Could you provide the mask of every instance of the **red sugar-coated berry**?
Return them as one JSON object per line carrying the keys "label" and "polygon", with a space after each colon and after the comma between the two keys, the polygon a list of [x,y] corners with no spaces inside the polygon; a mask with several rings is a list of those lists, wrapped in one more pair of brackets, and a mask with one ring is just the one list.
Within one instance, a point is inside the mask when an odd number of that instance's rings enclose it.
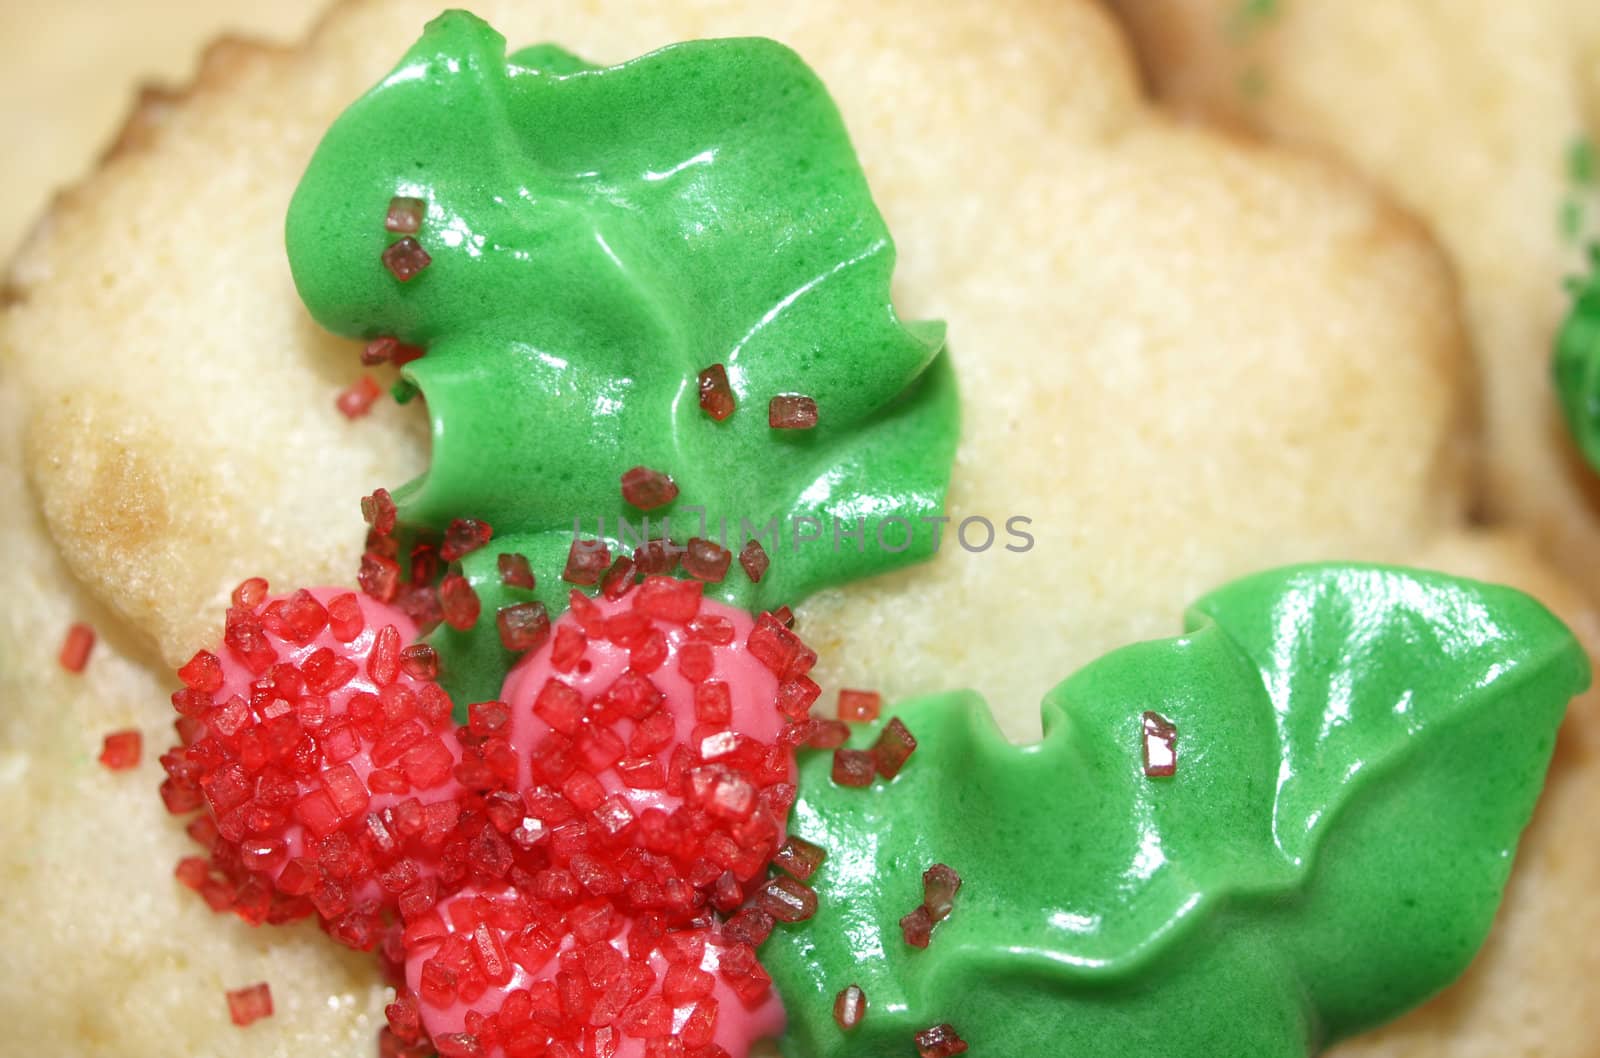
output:
{"label": "red sugar-coated berry", "polygon": [[436,650],[430,644],[418,643],[403,648],[400,653],[400,662],[402,670],[414,679],[428,681],[437,679],[439,671],[439,658]]}
{"label": "red sugar-coated berry", "polygon": [[968,1051],[968,1045],[950,1024],[944,1023],[923,1030],[915,1034],[914,1040],[920,1058],[953,1058]]}
{"label": "red sugar-coated berry", "polygon": [[608,547],[602,541],[574,539],[569,550],[567,562],[561,578],[569,583],[581,585],[595,585],[612,562]]}
{"label": "red sugar-coated berry", "polygon": [[891,719],[881,732],[871,751],[878,773],[888,779],[894,779],[916,748],[917,741],[898,717]]}
{"label": "red sugar-coated berry", "polygon": [[735,398],[730,385],[724,365],[718,363],[709,366],[701,371],[698,376],[699,404],[708,416],[715,421],[724,421],[735,411]]}
{"label": "red sugar-coated berry", "polygon": [[802,881],[809,879],[825,859],[826,853],[821,847],[795,836],[789,836],[773,858],[773,864]]}
{"label": "red sugar-coated berry", "polygon": [[528,559],[524,555],[512,553],[502,553],[497,556],[497,565],[502,585],[530,590],[536,587],[535,578]]}
{"label": "red sugar-coated berry", "polygon": [[102,751],[99,756],[99,762],[108,769],[113,771],[126,770],[136,767],[140,761],[142,746],[142,734],[136,730],[126,730],[108,734],[104,739]]}
{"label": "red sugar-coated berry", "polygon": [[74,623],[69,628],[59,653],[59,662],[62,668],[73,673],[81,673],[86,666],[96,638],[94,630],[89,625],[82,623]]}
{"label": "red sugar-coated berry", "polygon": [[677,623],[687,623],[695,618],[701,607],[703,588],[699,581],[683,580],[665,576],[648,576],[633,595],[632,610],[647,617]]}
{"label": "red sugar-coated berry", "polygon": [[493,531],[489,524],[480,520],[468,518],[457,518],[451,520],[445,532],[443,541],[439,548],[439,555],[445,562],[454,562],[486,545],[492,539]]}
{"label": "red sugar-coated berry", "polygon": [[816,913],[817,906],[817,895],[809,886],[794,878],[781,875],[770,880],[756,898],[757,906],[778,921],[790,923],[806,920]]}
{"label": "red sugar-coated berry", "polygon": [[833,1009],[834,1019],[841,1029],[848,1032],[856,1028],[867,1014],[867,999],[863,990],[856,984],[852,983],[837,994]]}
{"label": "red sugar-coated berry", "polygon": [[1145,711],[1142,716],[1144,771],[1147,777],[1170,777],[1176,774],[1178,729],[1161,714],[1151,711]]}
{"label": "red sugar-coated berry", "polygon": [[516,652],[525,652],[538,649],[549,638],[551,627],[548,613],[543,603],[535,601],[500,608],[496,615],[497,628],[502,645],[508,650]]}
{"label": "red sugar-coated berry", "polygon": [[446,576],[439,586],[439,601],[445,622],[457,630],[464,631],[471,629],[476,623],[481,613],[481,603],[475,591],[465,577],[459,574],[451,574]]}
{"label": "red sugar-coated berry", "polygon": [[386,247],[381,256],[383,264],[397,280],[403,283],[409,281],[426,268],[431,262],[431,258],[414,237],[407,236]]}
{"label": "red sugar-coated berry", "polygon": [[419,198],[404,196],[396,196],[390,199],[385,219],[385,229],[390,232],[404,234],[415,234],[420,230],[426,209],[425,203]]}
{"label": "red sugar-coated berry", "polygon": [[363,555],[357,578],[358,583],[364,593],[381,602],[389,603],[394,601],[400,585],[400,570],[398,564],[392,559],[369,552]]}
{"label": "red sugar-coated berry", "polygon": [[229,991],[226,994],[230,1017],[235,1026],[245,1027],[262,1018],[273,1015],[273,1006],[269,985],[263,982],[240,989]]}
{"label": "red sugar-coated berry", "polygon": [[625,502],[640,510],[647,511],[659,508],[673,501],[679,494],[678,486],[668,474],[642,466],[635,466],[621,475],[621,491]]}
{"label": "red sugar-coated berry", "polygon": [[689,539],[682,561],[684,569],[693,577],[699,580],[718,584],[725,578],[732,559],[731,551],[716,542],[697,537]]}
{"label": "red sugar-coated berry", "polygon": [[842,689],[839,693],[837,714],[839,719],[847,723],[870,723],[878,718],[881,706],[881,696],[878,692],[847,689]]}
{"label": "red sugar-coated berry", "polygon": [[876,773],[876,765],[872,754],[865,751],[843,748],[835,750],[832,768],[832,779],[836,784],[851,787],[865,787],[871,785]]}
{"label": "red sugar-coated berry", "polygon": [[363,349],[360,355],[361,363],[365,366],[376,366],[390,361],[399,367],[423,356],[425,351],[420,347],[402,343],[394,336],[382,336],[372,340]]}
{"label": "red sugar-coated berry", "polygon": [[919,905],[916,909],[901,918],[899,923],[905,942],[910,946],[924,950],[929,944],[934,921],[926,906]]}
{"label": "red sugar-coated berry", "polygon": [[781,394],[770,399],[769,406],[769,427],[774,429],[793,430],[802,430],[814,428],[818,421],[818,409],[814,398],[799,394]]}
{"label": "red sugar-coated berry", "polygon": [[948,917],[953,907],[953,901],[961,886],[961,880],[956,871],[944,864],[935,863],[923,873],[924,891],[924,906],[934,922],[942,921]]}
{"label": "red sugar-coated berry", "polygon": [[373,405],[381,394],[381,388],[375,379],[364,374],[337,395],[335,403],[338,410],[348,418],[353,420],[364,416],[369,413]]}
{"label": "red sugar-coated berry", "polygon": [[745,544],[739,554],[739,563],[753,583],[759,583],[770,566],[770,559],[759,540],[753,539]]}
{"label": "red sugar-coated berry", "polygon": [[394,531],[397,518],[397,509],[390,494],[386,489],[378,488],[371,495],[361,498],[361,508],[364,520],[378,535],[387,536]]}

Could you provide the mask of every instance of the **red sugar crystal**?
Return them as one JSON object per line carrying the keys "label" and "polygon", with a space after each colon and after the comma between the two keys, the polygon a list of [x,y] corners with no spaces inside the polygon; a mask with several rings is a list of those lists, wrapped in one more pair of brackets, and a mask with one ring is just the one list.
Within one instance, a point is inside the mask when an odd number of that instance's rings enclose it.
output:
{"label": "red sugar crystal", "polygon": [[524,555],[503,553],[497,556],[497,564],[502,585],[531,590],[535,588],[535,578],[528,559]]}
{"label": "red sugar crystal", "polygon": [[950,1024],[944,1023],[918,1032],[915,1036],[915,1042],[920,1058],[950,1058],[967,1052],[968,1045]]}
{"label": "red sugar crystal", "polygon": [[953,901],[961,886],[961,880],[956,871],[944,864],[936,863],[926,870],[923,875],[924,891],[923,907],[926,908],[933,922],[942,921],[949,916],[953,906]]}
{"label": "red sugar crystal", "polygon": [[548,639],[551,629],[551,624],[546,607],[541,602],[533,601],[500,608],[496,614],[496,623],[502,645],[508,650],[516,652],[525,652],[538,649]]}
{"label": "red sugar crystal", "polygon": [[924,949],[928,946],[934,922],[929,910],[920,904],[916,909],[901,918],[899,923],[905,943],[915,948]]}
{"label": "red sugar crystal", "polygon": [[676,623],[684,623],[693,620],[699,612],[704,588],[698,581],[682,580],[665,576],[648,576],[633,596],[632,610],[649,618]]}
{"label": "red sugar crystal", "polygon": [[898,717],[891,719],[881,732],[871,752],[879,774],[888,779],[894,779],[916,748],[916,740]]}
{"label": "red sugar crystal", "polygon": [[258,577],[251,577],[241,582],[234,590],[231,596],[233,605],[244,609],[253,610],[258,607],[265,598],[269,588],[269,584],[265,579]]}
{"label": "red sugar crystal", "polygon": [[390,494],[386,489],[378,488],[371,495],[361,498],[361,508],[364,520],[380,535],[387,536],[394,531],[397,518],[397,509]]}
{"label": "red sugar crystal", "polygon": [[1175,775],[1177,759],[1177,728],[1160,714],[1152,711],[1144,711],[1142,719],[1144,771],[1147,777],[1169,777]]}
{"label": "red sugar crystal", "polygon": [[835,750],[832,769],[832,780],[839,785],[853,787],[865,787],[871,785],[876,772],[876,767],[872,753],[853,749],[841,748]]}
{"label": "red sugar crystal", "polygon": [[688,542],[682,561],[685,570],[698,580],[714,583],[721,582],[725,577],[732,559],[731,551],[716,542],[700,538],[691,538]]}
{"label": "red sugar crystal", "polygon": [[646,511],[653,510],[672,502],[680,492],[670,475],[642,466],[635,466],[621,475],[621,489],[624,500],[634,507]]}
{"label": "red sugar crystal", "polygon": [[776,699],[776,707],[781,714],[792,721],[801,721],[808,717],[810,708],[821,694],[821,688],[807,676],[801,676],[795,679],[786,681],[779,686]]}
{"label": "red sugar crystal", "polygon": [[382,252],[382,262],[395,278],[403,283],[413,278],[431,263],[431,258],[414,237],[408,235],[389,246]]}
{"label": "red sugar crystal", "polygon": [[818,409],[814,398],[799,394],[781,394],[772,398],[769,404],[769,426],[774,429],[801,430],[814,428],[818,421]]}
{"label": "red sugar crystal", "polygon": [[426,681],[437,679],[439,671],[439,658],[435,648],[422,642],[405,647],[400,653],[400,664],[405,673],[415,679]]}
{"label": "red sugar crystal", "polygon": [[142,736],[138,730],[126,730],[113,733],[105,736],[102,751],[99,756],[100,763],[108,769],[114,771],[131,769],[139,763],[142,746]]}
{"label": "red sugar crystal", "polygon": [[337,641],[347,643],[358,637],[364,628],[364,618],[359,602],[353,593],[344,593],[329,600],[327,607],[329,631]]}
{"label": "red sugar crystal", "polygon": [[414,234],[420,230],[425,212],[425,204],[420,198],[396,196],[390,200],[385,220],[385,229],[390,232],[406,234]]}
{"label": "red sugar crystal", "polygon": [[352,420],[366,415],[381,394],[380,385],[369,375],[363,375],[337,395],[335,403],[338,410],[348,418]]}
{"label": "red sugar crystal", "polygon": [[818,719],[810,722],[804,734],[803,742],[807,747],[815,749],[832,749],[842,746],[849,738],[849,729],[842,721]]}
{"label": "red sugar crystal", "polygon": [[448,525],[438,552],[446,562],[454,562],[486,545],[493,536],[492,526],[480,520],[468,518],[455,518]]}
{"label": "red sugar crystal", "polygon": [[600,582],[602,594],[609,599],[618,599],[634,588],[636,567],[633,559],[625,556],[619,556]]}
{"label": "red sugar crystal", "polygon": [[779,876],[770,880],[756,897],[756,905],[778,921],[790,923],[806,920],[816,913],[817,906],[817,895],[811,888],[797,879],[786,876]]}
{"label": "red sugar crystal", "polygon": [[273,1015],[273,1006],[269,985],[263,982],[237,990],[229,991],[226,994],[230,1017],[234,1024],[241,1027],[247,1026],[259,1019]]}
{"label": "red sugar crystal", "polygon": [[794,836],[789,836],[773,858],[774,865],[803,881],[810,878],[825,859],[826,851],[819,846]]}
{"label": "red sugar crystal", "polygon": [[364,593],[377,600],[386,603],[394,601],[400,584],[400,572],[398,564],[394,560],[369,552],[363,555],[357,577],[358,583]]}
{"label": "red sugar crystal", "polygon": [[864,991],[856,984],[852,983],[837,994],[833,1010],[834,1019],[842,1030],[850,1031],[859,1025],[866,1015],[867,1009],[867,1001]]}
{"label": "red sugar crystal", "polygon": [[838,716],[840,720],[849,723],[870,723],[878,718],[881,706],[881,696],[878,692],[847,689],[843,689],[839,692],[838,705]]}
{"label": "red sugar crystal", "polygon": [[96,638],[94,630],[89,625],[82,623],[74,623],[68,630],[59,653],[59,664],[66,670],[73,673],[80,673],[84,670]]}
{"label": "red sugar crystal", "polygon": [[463,631],[471,629],[477,622],[481,609],[481,604],[475,591],[465,577],[458,574],[451,574],[446,576],[439,586],[439,601],[445,622],[453,628]]}
{"label": "red sugar crystal", "polygon": [[753,539],[745,544],[739,554],[739,563],[753,583],[759,583],[770,566],[770,559],[759,540]]}
{"label": "red sugar crystal", "polygon": [[712,364],[700,372],[698,378],[699,403],[709,417],[716,421],[724,421],[735,411],[735,399],[723,364]]}
{"label": "red sugar crystal", "polygon": [[573,539],[562,578],[569,583],[583,585],[595,585],[611,563],[611,556],[608,548],[602,541]]}
{"label": "red sugar crystal", "polygon": [[402,343],[394,336],[384,336],[372,340],[363,349],[360,355],[361,363],[366,366],[375,366],[387,362],[400,366],[419,358],[425,353],[421,347]]}

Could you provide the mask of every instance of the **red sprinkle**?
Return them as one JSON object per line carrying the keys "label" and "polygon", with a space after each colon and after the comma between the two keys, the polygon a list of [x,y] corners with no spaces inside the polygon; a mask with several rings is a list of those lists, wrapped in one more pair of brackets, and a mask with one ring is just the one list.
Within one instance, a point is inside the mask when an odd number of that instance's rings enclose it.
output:
{"label": "red sprinkle", "polygon": [[381,394],[380,386],[370,375],[363,375],[338,395],[335,402],[338,410],[348,418],[353,420],[365,416]]}
{"label": "red sprinkle", "polygon": [[838,993],[833,1010],[834,1019],[841,1029],[848,1032],[857,1027],[866,1016],[867,1008],[867,1000],[864,992],[857,984],[853,983]]}
{"label": "red sprinkle", "polygon": [[68,630],[59,653],[59,662],[62,667],[71,673],[81,673],[85,668],[96,639],[94,629],[85,623],[74,623]]}
{"label": "red sprinkle", "polygon": [[653,510],[668,504],[678,496],[679,490],[672,478],[667,474],[642,466],[635,466],[621,476],[621,489],[624,500],[634,507],[646,511]]}
{"label": "red sprinkle", "polygon": [[435,648],[422,642],[403,648],[400,653],[400,664],[405,673],[415,679],[425,681],[436,681],[439,671],[439,658]]}
{"label": "red sprinkle", "polygon": [[700,406],[713,421],[724,421],[735,411],[735,399],[724,367],[721,363],[711,365],[699,373],[698,380]]}
{"label": "red sprinkle", "polygon": [[399,282],[408,282],[431,264],[431,258],[414,237],[406,236],[385,249],[382,254],[383,264]]}
{"label": "red sprinkle", "polygon": [[916,909],[901,918],[899,924],[906,944],[919,949],[926,949],[930,941],[932,928],[934,923],[930,913],[925,906],[919,905]]}
{"label": "red sprinkle", "polygon": [[397,519],[397,509],[390,494],[386,489],[378,488],[371,495],[361,498],[361,508],[364,520],[381,536],[388,536],[394,531]]}
{"label": "red sprinkle", "polygon": [[449,523],[439,550],[440,557],[447,562],[453,562],[479,549],[489,542],[493,535],[492,527],[487,523],[473,518],[455,518]]}
{"label": "red sprinkle", "polygon": [[849,729],[842,721],[819,719],[812,720],[806,732],[804,741],[807,746],[814,749],[833,749],[843,745],[849,738]]}
{"label": "red sprinkle", "polygon": [[847,689],[842,689],[839,693],[837,714],[839,719],[847,723],[870,723],[879,717],[881,705],[881,696],[878,692]]}
{"label": "red sprinkle", "polygon": [[871,752],[879,774],[888,779],[894,779],[916,748],[916,740],[898,717],[891,719],[881,732]]}
{"label": "red sprinkle", "polygon": [[774,429],[795,430],[813,429],[818,423],[818,409],[815,400],[811,397],[799,394],[782,394],[772,398],[769,404],[769,426]]}
{"label": "red sprinkle", "polygon": [[496,624],[502,644],[506,649],[516,652],[526,652],[538,649],[548,639],[551,629],[551,624],[546,607],[541,602],[533,601],[499,608],[496,615]]}
{"label": "red sprinkle", "polygon": [[939,922],[948,917],[953,907],[953,901],[961,886],[961,880],[956,871],[944,864],[936,863],[926,870],[923,875],[924,891],[924,906],[934,922]]}
{"label": "red sprinkle", "polygon": [[753,583],[759,583],[770,566],[770,559],[759,540],[752,539],[745,544],[739,555],[739,563]]}
{"label": "red sprinkle", "polygon": [[815,892],[803,882],[791,877],[779,876],[770,880],[756,897],[756,906],[781,922],[791,923],[806,920],[813,916],[817,909],[817,897]]}
{"label": "red sprinkle", "polygon": [[364,347],[360,356],[361,362],[364,366],[377,366],[383,363],[391,362],[398,367],[424,356],[425,351],[422,347],[401,343],[397,338],[390,336],[375,338]]}
{"label": "red sprinkle", "polygon": [[481,611],[481,603],[475,591],[465,577],[458,574],[450,574],[445,577],[439,587],[439,601],[445,622],[455,629],[463,631],[471,629],[476,623]]}
{"label": "red sprinkle", "polygon": [[832,768],[832,779],[836,784],[851,787],[865,787],[871,785],[876,771],[873,755],[869,752],[844,748],[835,750]]}
{"label": "red sprinkle", "polygon": [[102,751],[99,756],[100,763],[108,769],[115,771],[126,770],[136,767],[140,761],[142,746],[142,737],[139,731],[130,729],[113,733],[105,736]]}
{"label": "red sprinkle", "polygon": [[611,560],[609,549],[602,541],[573,539],[562,578],[569,583],[581,585],[595,585],[603,574],[610,568]]}
{"label": "red sprinkle", "polygon": [[390,200],[385,220],[385,229],[390,232],[408,234],[414,234],[420,230],[425,212],[425,204],[420,198],[396,196]]}
{"label": "red sprinkle", "polygon": [[698,580],[713,583],[721,582],[725,577],[732,559],[731,551],[716,542],[696,537],[689,539],[682,561],[685,570]]}
{"label": "red sprinkle", "polygon": [[915,1042],[920,1058],[950,1058],[967,1052],[968,1046],[949,1023],[943,1023],[918,1032],[915,1036]]}
{"label": "red sprinkle", "polygon": [[797,837],[790,836],[780,848],[774,857],[774,865],[803,881],[809,879],[825,859],[827,853],[821,847]]}
{"label": "red sprinkle", "polygon": [[503,585],[531,590],[537,585],[528,559],[524,555],[501,553],[497,558],[499,574]]}
{"label": "red sprinkle", "polygon": [[1170,777],[1175,775],[1177,759],[1177,728],[1160,714],[1152,711],[1144,711],[1142,719],[1144,770],[1147,777]]}
{"label": "red sprinkle", "polygon": [[269,985],[263,982],[237,990],[229,991],[226,994],[230,1017],[234,1024],[241,1027],[247,1026],[260,1019],[273,1015],[273,1005]]}
{"label": "red sprinkle", "polygon": [[363,557],[357,576],[358,583],[364,593],[379,601],[387,603],[394,600],[400,584],[400,572],[398,564],[393,560],[368,551]]}

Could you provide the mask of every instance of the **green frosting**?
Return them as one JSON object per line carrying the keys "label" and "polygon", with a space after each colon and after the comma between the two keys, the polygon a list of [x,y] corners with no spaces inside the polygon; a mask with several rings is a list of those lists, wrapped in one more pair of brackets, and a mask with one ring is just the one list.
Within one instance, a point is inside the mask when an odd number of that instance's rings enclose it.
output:
{"label": "green frosting", "polygon": [[[338,118],[317,151],[290,205],[288,251],[299,294],[319,323],[344,336],[394,335],[428,350],[403,373],[423,394],[432,423],[432,469],[394,492],[404,523],[440,530],[452,517],[480,517],[497,530],[491,553],[514,547],[528,555],[553,614],[566,605],[561,573],[575,528],[630,548],[644,535],[643,514],[622,501],[619,477],[638,464],[671,474],[682,492],[671,506],[650,513],[650,536],[669,514],[672,538],[721,537],[736,552],[746,536],[762,535],[773,565],[761,585],[752,585],[737,564],[710,594],[753,610],[795,601],[816,589],[928,558],[946,491],[958,434],[958,402],[939,323],[902,324],[889,301],[895,247],[873,203],[838,112],[817,78],[788,48],[764,39],[680,43],[615,67],[595,68],[550,45],[505,55],[504,39],[473,15],[454,11],[437,18],[390,76]],[[433,261],[417,278],[401,284],[379,262],[391,241],[382,221],[393,195],[427,202],[420,242]],[[716,423],[699,407],[698,372],[723,363],[739,406],[728,420]],[[769,429],[767,401],[784,392],[812,396],[820,423],[805,432]],[[824,539],[794,547],[793,516],[819,519]]]}
{"label": "green frosting", "polygon": [[[907,702],[897,710],[921,744],[897,779],[865,790],[833,785],[827,753],[805,761],[792,827],[829,853],[813,879],[822,908],[812,921],[777,930],[762,953],[791,1015],[786,1053],[797,1058],[901,1058],[914,1031],[949,1021],[978,1054],[1296,1058],[1392,1017],[1435,992],[1464,969],[1486,934],[1545,773],[1567,701],[1588,683],[1587,659],[1570,633],[1535,601],[1514,591],[1430,574],[1372,567],[1304,567],[1264,574],[1227,586],[1192,607],[1183,637],[1126,647],[1091,664],[1045,697],[1042,742],[1021,748],[1004,740],[979,697],[967,691]],[[952,865],[964,880],[952,914],[922,951],[907,946],[896,923],[922,901],[921,871],[936,861]],[[1141,715],[1152,709],[1177,726],[1177,775],[1150,779],[1143,771]],[[870,1005],[864,1023],[848,1036],[831,1019],[834,994],[856,982]]]}
{"label": "green frosting", "polygon": [[1584,456],[1591,466],[1600,469],[1600,245],[1591,248],[1592,273],[1586,282],[1575,282],[1573,286],[1574,300],[1571,311],[1558,335],[1554,363],[1554,372],[1557,391],[1571,431]]}

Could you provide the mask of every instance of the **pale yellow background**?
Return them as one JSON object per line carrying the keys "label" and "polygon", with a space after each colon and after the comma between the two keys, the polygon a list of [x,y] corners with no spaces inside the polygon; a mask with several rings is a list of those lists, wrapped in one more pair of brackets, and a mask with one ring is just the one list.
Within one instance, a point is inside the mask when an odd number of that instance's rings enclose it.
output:
{"label": "pale yellow background", "polygon": [[57,187],[88,171],[121,122],[139,85],[152,81],[178,85],[190,78],[201,46],[224,31],[288,42],[304,33],[326,0],[72,0],[0,0],[0,158],[0,260],[8,259]]}

